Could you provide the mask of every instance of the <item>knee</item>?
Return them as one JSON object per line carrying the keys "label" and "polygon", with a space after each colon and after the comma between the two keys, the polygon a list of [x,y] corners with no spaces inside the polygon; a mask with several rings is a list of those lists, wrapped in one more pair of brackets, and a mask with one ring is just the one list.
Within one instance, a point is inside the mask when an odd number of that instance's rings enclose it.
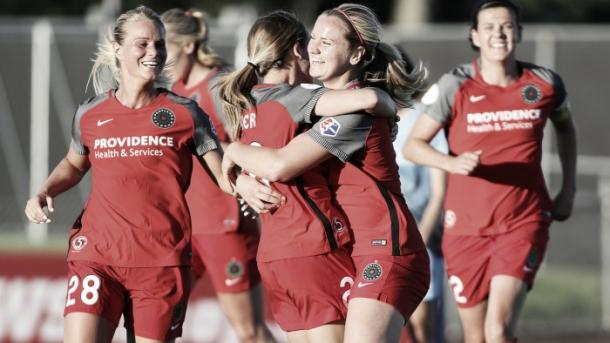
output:
{"label": "knee", "polygon": [[240,343],[252,343],[257,341],[257,330],[256,326],[251,323],[243,323],[239,322],[237,323],[233,322],[232,326],[238,338]]}
{"label": "knee", "polygon": [[485,341],[491,343],[501,343],[512,342],[513,338],[513,334],[508,330],[507,326],[502,323],[494,321],[489,321],[485,323]]}

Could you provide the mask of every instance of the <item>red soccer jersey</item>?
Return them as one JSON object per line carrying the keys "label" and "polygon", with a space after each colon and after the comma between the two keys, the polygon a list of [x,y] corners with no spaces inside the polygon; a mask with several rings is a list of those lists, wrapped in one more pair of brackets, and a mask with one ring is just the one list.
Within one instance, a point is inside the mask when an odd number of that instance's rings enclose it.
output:
{"label": "red soccer jersey", "polygon": [[553,207],[544,182],[541,164],[543,130],[548,117],[563,110],[567,105],[567,95],[560,77],[549,69],[526,63],[518,62],[521,75],[517,81],[507,87],[500,87],[487,84],[479,74],[477,62],[460,66],[442,77],[424,97],[424,103],[428,104],[425,113],[446,126],[450,154],[458,155],[464,152],[482,150],[479,166],[468,176],[449,174],[445,205],[445,234],[478,235],[492,235],[511,231],[533,221],[549,221],[548,214]]}
{"label": "red soccer jersey", "polygon": [[71,147],[79,154],[88,155],[92,173],[92,191],[72,234],[68,260],[83,260],[121,267],[143,267],[190,265],[190,241],[191,229],[189,213],[183,193],[188,186],[192,167],[192,154],[202,155],[209,151],[217,148],[219,144],[208,119],[194,102],[163,90],[151,103],[140,109],[127,108],[117,100],[113,89],[80,105],[73,122]]}
{"label": "red soccer jersey", "polygon": [[321,119],[307,134],[342,161],[335,160],[330,179],[338,204],[346,215],[354,236],[353,256],[370,255],[389,255],[398,256],[426,249],[415,221],[406,204],[401,192],[399,176],[390,131],[391,127],[387,119],[377,118],[362,114],[351,114]]}
{"label": "red soccer jersey", "polygon": [[[258,253],[258,260],[264,262],[280,259],[323,254],[351,242],[345,219],[333,204],[327,179],[327,169],[324,164],[309,171],[302,176],[286,183],[276,182],[271,185],[286,197],[286,203],[273,212],[261,214],[261,236]],[[310,116],[319,96],[323,93],[323,88],[308,86],[293,87],[284,85],[261,85],[254,88],[252,95],[258,104],[255,108],[244,112],[242,126],[241,142],[273,148],[282,148],[304,128],[304,123],[310,121]]]}
{"label": "red soccer jersey", "polygon": [[[190,212],[193,230],[193,234],[215,234],[236,231],[239,227],[240,214],[237,199],[223,192],[204,169],[198,167],[197,157],[193,156],[193,162],[196,167],[192,169],[191,183],[186,193],[186,197]],[[229,140],[224,125],[224,118],[220,118],[210,90],[222,71],[220,68],[215,68],[197,85],[187,89],[182,81],[178,81],[173,87],[173,92],[196,101],[203,110],[209,117],[214,126],[219,139],[225,142]]]}

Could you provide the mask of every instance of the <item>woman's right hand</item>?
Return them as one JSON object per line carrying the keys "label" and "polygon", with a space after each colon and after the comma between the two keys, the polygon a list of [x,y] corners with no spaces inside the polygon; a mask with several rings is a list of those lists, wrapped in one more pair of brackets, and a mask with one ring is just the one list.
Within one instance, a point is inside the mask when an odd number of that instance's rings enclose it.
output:
{"label": "woman's right hand", "polygon": [[251,176],[240,174],[236,180],[236,191],[252,209],[258,213],[265,213],[273,210],[286,202],[285,197],[280,193],[276,191],[269,186],[263,183],[257,179]]}
{"label": "woman's right hand", "polygon": [[451,173],[463,175],[470,175],[473,171],[480,163],[480,157],[482,153],[482,150],[478,150],[473,152],[465,152],[457,156],[452,157],[451,156],[446,165],[443,169]]}
{"label": "woman's right hand", "polygon": [[33,223],[40,224],[50,223],[49,213],[54,212],[54,198],[44,193],[40,193],[33,197],[28,200],[26,204],[25,213],[29,221]]}

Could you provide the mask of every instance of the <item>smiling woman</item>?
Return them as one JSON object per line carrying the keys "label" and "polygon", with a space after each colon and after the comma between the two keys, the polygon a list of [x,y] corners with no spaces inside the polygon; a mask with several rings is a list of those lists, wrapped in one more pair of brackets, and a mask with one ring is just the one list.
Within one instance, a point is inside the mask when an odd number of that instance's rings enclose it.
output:
{"label": "smiling woman", "polygon": [[[415,162],[443,169],[449,173],[445,204],[445,229],[442,248],[448,274],[464,329],[464,340],[470,342],[515,342],[516,324],[528,290],[532,287],[546,249],[552,220],[564,220],[570,216],[575,192],[576,136],[565,87],[559,75],[549,69],[517,60],[515,56],[516,48],[521,39],[518,8],[510,0],[484,0],[474,8],[469,42],[480,55],[471,63],[461,65],[444,75],[424,98],[425,113],[418,118],[404,151],[405,156]],[[555,128],[562,169],[562,188],[555,198],[551,199],[546,188],[541,166],[543,128],[549,119]],[[449,155],[439,154],[428,143],[443,127],[448,134]],[[523,172],[515,172],[517,165]]]}
{"label": "smiling woman", "polygon": [[[184,193],[189,183],[193,152],[219,185],[230,192],[230,187],[220,176],[219,143],[208,118],[193,101],[179,97],[156,85],[164,79],[162,73],[166,57],[165,30],[158,14],[142,6],[122,14],[116,21],[110,33],[100,47],[90,76],[98,95],[80,105],[73,120],[71,147],[66,156],[53,171],[39,192],[27,202],[25,213],[33,223],[48,223],[53,209],[54,197],[76,185],[88,170],[92,169],[92,191],[85,207],[72,228],[68,256],[68,293],[64,311],[65,317],[64,342],[110,342],[122,313],[125,317],[125,327],[136,342],[169,342],[180,336],[190,289],[190,217]],[[111,81],[101,77],[108,69],[112,73]]]}

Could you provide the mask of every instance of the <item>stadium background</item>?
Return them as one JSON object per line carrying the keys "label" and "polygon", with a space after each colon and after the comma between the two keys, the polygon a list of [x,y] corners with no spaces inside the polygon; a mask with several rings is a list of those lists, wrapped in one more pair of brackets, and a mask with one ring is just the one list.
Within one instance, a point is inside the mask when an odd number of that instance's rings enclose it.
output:
{"label": "stadium background", "polygon": [[[88,192],[88,178],[78,187],[58,197],[53,222],[45,228],[28,226],[23,211],[25,201],[42,183],[47,174],[65,154],[69,141],[70,123],[77,104],[93,93],[84,89],[95,46],[105,24],[112,21],[115,14],[140,3],[133,1],[35,1],[4,1],[0,9],[0,174],[0,342],[55,342],[61,340],[61,315],[66,288],[64,258],[67,239],[67,230],[80,210]],[[524,40],[517,50],[519,58],[553,68],[562,76],[567,86],[579,134],[579,161],[578,190],[573,217],[565,223],[554,223],[547,258],[526,304],[519,326],[519,336],[526,342],[601,342],[610,340],[610,138],[606,132],[610,126],[606,98],[609,91],[610,70],[607,66],[610,53],[610,0],[582,0],[577,2],[565,0],[516,1],[524,10]],[[473,1],[396,0],[363,2],[376,9],[385,26],[384,41],[399,44],[415,58],[425,61],[433,80],[458,63],[469,61],[474,56],[466,41],[468,16]],[[198,7],[210,12],[211,29],[210,45],[238,67],[244,63],[243,38],[255,16],[277,8],[292,9],[310,26],[318,12],[341,2],[260,0],[255,1],[142,1],[159,12],[171,7]],[[233,336],[207,284],[197,289],[197,296],[191,303],[185,333],[186,341],[209,342],[234,342]],[[551,130],[547,130],[543,165],[552,191],[557,190],[560,174]],[[447,324],[445,331],[449,341],[459,341],[460,330],[452,300],[447,292]],[[118,329],[116,341],[122,341],[123,329]]]}

